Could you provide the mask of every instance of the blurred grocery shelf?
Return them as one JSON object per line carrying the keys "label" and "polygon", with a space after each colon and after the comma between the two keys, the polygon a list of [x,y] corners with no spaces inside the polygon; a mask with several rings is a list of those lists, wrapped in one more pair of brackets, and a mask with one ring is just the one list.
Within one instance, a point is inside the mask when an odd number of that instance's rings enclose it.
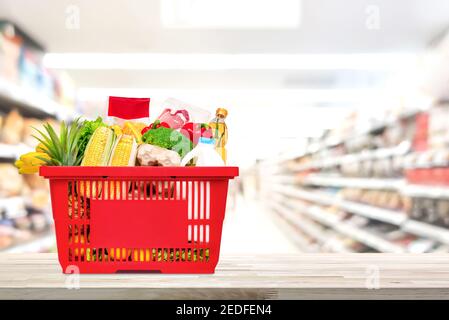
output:
{"label": "blurred grocery shelf", "polygon": [[17,241],[15,242],[7,248],[0,252],[7,253],[17,253],[40,252],[48,252],[53,251],[56,247],[56,238],[53,230],[47,230],[47,231],[35,234],[29,239],[25,241]]}
{"label": "blurred grocery shelf", "polygon": [[[300,152],[290,152],[291,156],[279,158],[277,162],[270,159],[259,162],[255,169],[260,181],[259,187],[261,198],[272,209],[273,213],[296,227],[297,235],[305,236],[314,251],[328,252],[330,248],[322,245],[337,234],[343,237],[338,240],[346,245],[342,247],[357,252],[413,253],[420,252],[449,252],[449,144],[447,124],[449,117],[449,105],[446,98],[436,95],[421,99],[421,105],[404,105],[383,109],[376,117],[370,118],[361,111],[352,114],[343,122],[319,136],[308,140]],[[441,48],[431,50],[449,50],[445,41]],[[435,85],[437,80],[426,80]]]}
{"label": "blurred grocery shelf", "polygon": [[400,189],[404,182],[402,179],[395,179],[367,178],[353,178],[337,177],[322,175],[309,175],[303,179],[303,184],[307,185],[311,185],[331,187],[345,187],[350,188],[373,189],[391,189],[395,190]]}
{"label": "blurred grocery shelf", "polygon": [[34,149],[24,144],[12,145],[8,144],[0,143],[0,158],[3,159],[9,159],[13,160],[17,159],[20,155],[31,151]]}
{"label": "blurred grocery shelf", "polygon": [[67,108],[67,107],[60,104],[51,99],[39,94],[36,90],[24,88],[0,77],[0,110],[9,110],[13,108],[16,108],[24,114],[39,117],[55,117],[62,120],[69,120],[75,117],[75,113]]}
{"label": "blurred grocery shelf", "polygon": [[0,20],[0,251],[16,252],[49,251],[54,244],[51,218],[49,212],[49,197],[48,182],[36,175],[20,175],[13,163],[20,155],[34,150],[37,141],[33,138],[34,128],[41,129],[44,122],[49,122],[57,126],[61,120],[72,121],[77,115],[71,81],[64,73],[48,71],[42,64],[42,58],[45,53],[43,46],[33,39],[15,24],[9,21]]}

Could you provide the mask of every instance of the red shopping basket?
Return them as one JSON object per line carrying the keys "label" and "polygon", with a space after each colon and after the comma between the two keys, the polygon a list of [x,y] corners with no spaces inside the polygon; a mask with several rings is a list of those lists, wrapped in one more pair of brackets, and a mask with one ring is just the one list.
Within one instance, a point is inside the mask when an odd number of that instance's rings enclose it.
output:
{"label": "red shopping basket", "polygon": [[228,181],[238,175],[238,167],[40,167],[40,175],[49,179],[51,194],[53,215],[55,224],[59,260],[64,273],[78,272],[83,273],[149,272],[172,273],[213,273],[218,261],[222,228],[226,204]]}

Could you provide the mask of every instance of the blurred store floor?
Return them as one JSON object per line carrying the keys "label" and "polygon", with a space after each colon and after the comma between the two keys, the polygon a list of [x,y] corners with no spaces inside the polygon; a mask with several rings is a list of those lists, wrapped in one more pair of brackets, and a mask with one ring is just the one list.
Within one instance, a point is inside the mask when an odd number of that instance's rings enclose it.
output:
{"label": "blurred store floor", "polygon": [[223,254],[245,254],[243,253],[252,254],[291,253],[296,253],[300,251],[286,237],[277,226],[270,217],[267,209],[255,200],[237,196],[232,206],[227,210],[223,230],[221,252]]}

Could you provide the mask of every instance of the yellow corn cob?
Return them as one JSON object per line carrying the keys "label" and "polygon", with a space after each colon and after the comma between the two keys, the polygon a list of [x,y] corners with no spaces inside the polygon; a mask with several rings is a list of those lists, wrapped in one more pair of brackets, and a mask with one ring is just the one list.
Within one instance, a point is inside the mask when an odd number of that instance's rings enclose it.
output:
{"label": "yellow corn cob", "polygon": [[102,166],[107,164],[109,160],[111,148],[113,140],[114,132],[110,128],[102,126],[96,129],[93,134],[89,141],[85,151],[84,157],[81,164],[83,166]]}
{"label": "yellow corn cob", "polygon": [[118,125],[112,125],[111,128],[117,136],[119,136],[123,134],[123,132],[122,128]]}
{"label": "yellow corn cob", "polygon": [[[113,150],[111,158],[109,164],[111,166],[133,166],[135,165],[137,150],[137,144],[134,139],[132,135],[122,135],[117,139],[116,144]],[[128,190],[126,182],[122,181],[110,181],[106,183],[105,198],[116,199],[120,199],[123,194],[127,194]]]}
{"label": "yellow corn cob", "polygon": [[142,139],[141,130],[147,126],[145,123],[125,121],[123,128],[123,134],[130,135],[132,135],[135,139],[138,144],[142,143],[141,137]]}
{"label": "yellow corn cob", "polygon": [[[114,132],[110,128],[102,126],[95,130],[86,147],[85,153],[82,161],[80,166],[104,166],[108,164],[110,158],[112,147],[114,142],[115,136]],[[97,197],[101,191],[100,188],[96,188],[96,184],[94,182],[92,185],[92,194],[91,191],[91,182],[86,182],[85,187],[83,182],[80,182],[80,186],[79,191],[82,196],[90,197],[91,193],[93,197]]]}
{"label": "yellow corn cob", "polygon": [[135,141],[133,137],[129,135],[123,135],[117,139],[117,142],[112,154],[112,156],[109,165],[114,166],[132,166],[135,164],[136,150],[137,146]]}

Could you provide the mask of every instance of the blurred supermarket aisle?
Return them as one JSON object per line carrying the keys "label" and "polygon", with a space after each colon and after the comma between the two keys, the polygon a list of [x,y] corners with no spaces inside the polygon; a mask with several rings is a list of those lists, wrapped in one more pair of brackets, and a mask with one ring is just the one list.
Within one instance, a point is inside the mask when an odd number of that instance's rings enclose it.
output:
{"label": "blurred supermarket aisle", "polygon": [[228,210],[226,214],[223,230],[221,254],[234,254],[238,253],[249,254],[296,253],[299,250],[282,232],[273,222],[268,209],[252,199],[246,199],[241,196],[237,196],[235,207]]}

